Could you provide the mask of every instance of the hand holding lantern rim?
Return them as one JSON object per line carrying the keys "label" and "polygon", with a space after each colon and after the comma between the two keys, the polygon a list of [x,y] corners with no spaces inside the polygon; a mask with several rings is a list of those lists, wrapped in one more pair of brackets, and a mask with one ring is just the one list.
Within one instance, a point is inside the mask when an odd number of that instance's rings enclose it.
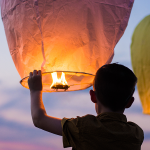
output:
{"label": "hand holding lantern rim", "polygon": [[28,84],[30,91],[42,91],[42,77],[41,70],[37,71],[37,70],[32,71],[34,72],[30,72],[28,82]]}
{"label": "hand holding lantern rim", "polygon": [[33,122],[35,126],[44,130],[58,135],[62,135],[61,119],[60,118],[56,118],[51,116],[48,116],[46,112],[42,98],[42,77],[41,70],[37,71],[37,70],[32,71],[34,72],[30,72],[28,82],[29,87],[30,91],[31,101],[31,113]]}

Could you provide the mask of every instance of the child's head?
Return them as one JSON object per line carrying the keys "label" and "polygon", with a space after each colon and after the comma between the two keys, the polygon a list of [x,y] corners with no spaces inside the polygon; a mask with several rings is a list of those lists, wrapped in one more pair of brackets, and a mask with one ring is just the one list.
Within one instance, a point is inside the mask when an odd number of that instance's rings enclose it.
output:
{"label": "child's head", "polygon": [[94,81],[93,86],[97,100],[104,106],[115,112],[122,110],[126,108],[128,103],[132,97],[132,96],[134,92],[135,86],[137,82],[137,78],[136,77],[132,71],[126,67],[122,65],[114,63],[115,64],[110,64],[102,66],[97,72]]}

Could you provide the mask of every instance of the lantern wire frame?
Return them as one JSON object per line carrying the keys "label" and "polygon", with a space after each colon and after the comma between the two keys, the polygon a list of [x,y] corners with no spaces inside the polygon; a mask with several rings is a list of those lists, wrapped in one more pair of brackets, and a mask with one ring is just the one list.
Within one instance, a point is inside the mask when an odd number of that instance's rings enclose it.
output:
{"label": "lantern wire frame", "polygon": [[[93,85],[93,82],[95,75],[83,72],[64,71],[53,71],[51,72],[44,72],[43,71],[42,76],[43,92],[61,92],[72,91],[83,90],[88,88]],[[62,72],[65,73],[65,78],[68,84],[67,87],[69,88],[59,88],[60,85],[59,84],[57,88],[50,88],[50,85],[51,87],[53,81],[52,76],[51,74],[55,72],[57,72],[58,79],[59,77],[60,79]],[[28,80],[29,76],[26,77],[22,79],[21,78],[20,84],[24,87],[28,89],[29,89],[28,84]]]}

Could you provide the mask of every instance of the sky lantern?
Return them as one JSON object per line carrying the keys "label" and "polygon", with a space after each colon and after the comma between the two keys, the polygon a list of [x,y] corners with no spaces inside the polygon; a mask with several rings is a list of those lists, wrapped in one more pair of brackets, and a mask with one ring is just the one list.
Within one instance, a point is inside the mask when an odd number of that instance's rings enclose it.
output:
{"label": "sky lantern", "polygon": [[16,68],[22,79],[20,82],[25,88],[28,88],[28,76],[30,71],[37,70],[42,70],[43,76],[42,75],[43,88],[43,92],[52,92],[82,90],[91,86],[96,72],[102,65],[107,64],[111,62],[114,54],[114,48],[117,43],[123,34],[127,25],[134,0],[79,0],[13,0],[2,0],[1,11],[2,18],[4,25],[5,31],[10,52]]}
{"label": "sky lantern", "polygon": [[150,15],[146,17],[145,17],[136,27],[132,37],[131,52],[132,63],[133,69],[138,79],[137,85],[138,91],[141,101],[143,108],[143,113],[148,114],[150,114]]}

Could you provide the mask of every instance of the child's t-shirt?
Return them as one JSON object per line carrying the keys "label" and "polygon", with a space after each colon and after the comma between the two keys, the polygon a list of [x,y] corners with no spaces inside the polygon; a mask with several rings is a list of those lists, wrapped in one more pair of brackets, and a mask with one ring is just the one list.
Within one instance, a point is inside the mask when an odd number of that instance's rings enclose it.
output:
{"label": "child's t-shirt", "polygon": [[86,116],[69,119],[65,118],[62,119],[63,137],[63,144],[64,148],[68,147],[72,147],[73,149],[74,150],[140,150],[141,148],[142,143],[144,139],[144,134],[142,129],[136,124],[132,122],[127,122],[126,116],[122,114],[116,113],[103,113],[96,116],[90,115],[86,115]]}

